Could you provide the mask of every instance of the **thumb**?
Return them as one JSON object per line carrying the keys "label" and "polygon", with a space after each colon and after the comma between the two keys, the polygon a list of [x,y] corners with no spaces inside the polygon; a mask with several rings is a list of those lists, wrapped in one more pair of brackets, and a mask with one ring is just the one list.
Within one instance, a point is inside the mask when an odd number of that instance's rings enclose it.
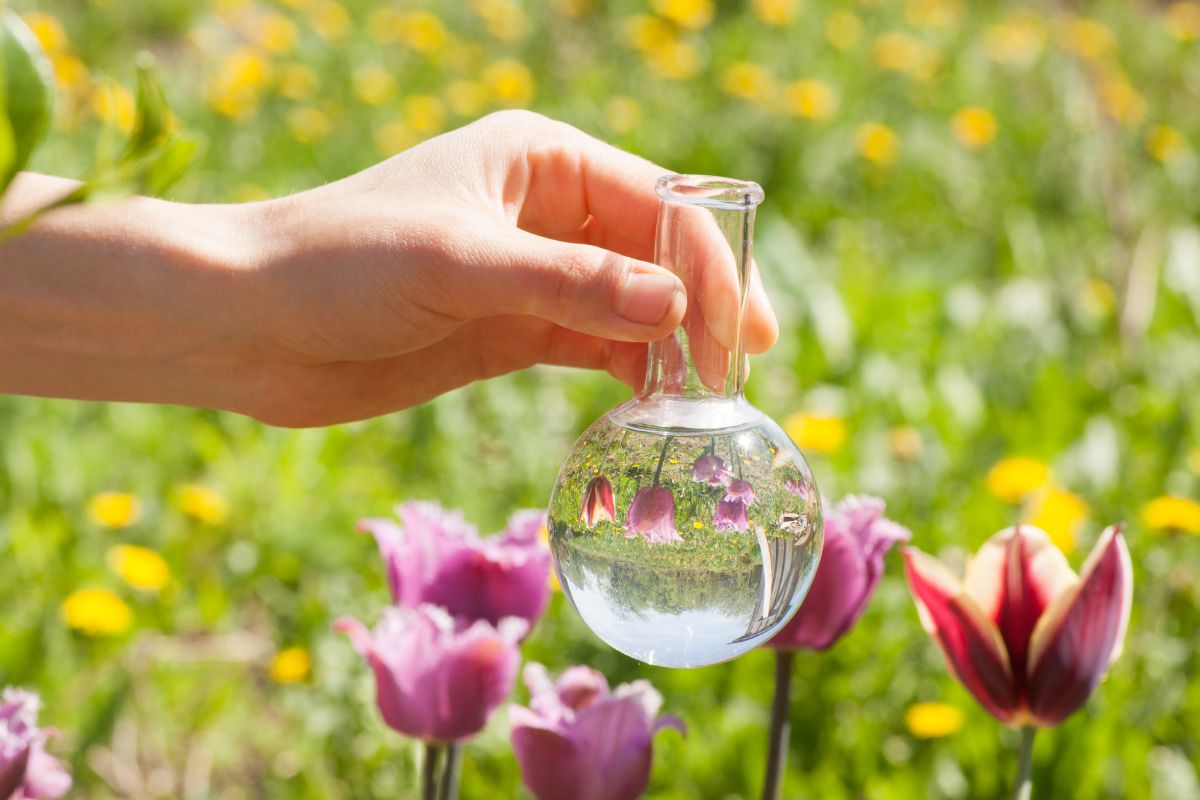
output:
{"label": "thumb", "polygon": [[667,335],[680,323],[686,306],[685,285],[670,271],[653,264],[626,257],[598,247],[550,240],[518,229],[508,229],[488,236],[487,256],[466,267],[465,281],[449,300],[455,307],[446,311],[469,320],[508,313],[531,315],[577,331],[608,339],[627,341],[652,341]]}

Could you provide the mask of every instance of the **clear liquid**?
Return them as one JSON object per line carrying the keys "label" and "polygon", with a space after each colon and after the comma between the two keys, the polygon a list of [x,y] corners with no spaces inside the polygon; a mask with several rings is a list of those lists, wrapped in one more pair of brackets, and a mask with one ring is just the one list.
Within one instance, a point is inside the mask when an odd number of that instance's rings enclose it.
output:
{"label": "clear liquid", "polygon": [[645,663],[674,667],[698,667],[731,659],[765,642],[789,620],[808,591],[820,555],[823,533],[819,495],[802,455],[778,426],[759,414],[751,425],[711,432],[657,430],[618,425],[609,414],[599,420],[579,439],[560,472],[550,506],[551,548],[562,589],[589,627],[610,646]]}

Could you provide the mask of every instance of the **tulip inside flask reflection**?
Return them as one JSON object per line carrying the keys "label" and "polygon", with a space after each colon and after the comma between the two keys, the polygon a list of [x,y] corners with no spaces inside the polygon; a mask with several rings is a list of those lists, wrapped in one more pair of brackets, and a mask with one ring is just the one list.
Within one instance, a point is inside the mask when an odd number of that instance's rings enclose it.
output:
{"label": "tulip inside flask reflection", "polygon": [[751,249],[755,212],[764,195],[756,184],[722,178],[676,175],[661,179],[657,186],[660,202],[655,261],[678,275],[688,291],[688,309],[677,331],[650,346],[645,385],[635,397],[604,415],[580,437],[560,470],[550,507],[551,548],[562,589],[589,627],[613,648],[650,664],[694,668],[734,658],[770,638],[794,615],[810,584],[821,552],[822,522],[819,494],[803,456],[779,426],[745,400],[742,393],[747,366],[742,343],[745,299],[753,268]]}

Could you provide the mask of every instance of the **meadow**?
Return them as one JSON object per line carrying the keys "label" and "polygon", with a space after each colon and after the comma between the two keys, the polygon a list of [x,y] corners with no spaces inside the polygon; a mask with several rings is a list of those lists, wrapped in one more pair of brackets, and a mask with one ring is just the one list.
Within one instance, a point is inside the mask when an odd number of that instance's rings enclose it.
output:
{"label": "meadow", "polygon": [[[779,345],[754,361],[747,394],[800,444],[826,497],[877,493],[920,548],[959,564],[991,534],[1016,520],[1041,524],[1078,566],[1105,524],[1124,521],[1135,572],[1133,616],[1123,655],[1085,709],[1036,741],[1035,797],[1200,799],[1200,335],[1200,3],[967,4],[961,0],[469,0],[454,3],[309,0],[11,0],[51,54],[61,89],[53,133],[32,167],[68,177],[86,171],[100,130],[133,126],[133,55],[152,51],[181,129],[202,143],[196,163],[167,196],[186,202],[239,202],[284,194],[339,178],[497,108],[530,107],[678,171],[756,179],[766,190],[755,239],[757,260],[783,325]],[[387,730],[375,709],[369,672],[331,622],[345,613],[372,622],[389,595],[375,546],[354,524],[409,499],[436,499],[492,532],[516,508],[546,506],[559,465],[580,432],[630,392],[606,376],[542,368],[475,385],[382,419],[316,430],[277,430],[235,415],[186,409],[0,397],[0,682],[37,689],[80,798],[405,798],[414,796],[419,747]],[[952,678],[919,623],[895,554],[863,622],[829,652],[798,655],[785,796],[881,800],[1006,797],[1017,734],[999,727]],[[643,666],[602,646],[557,594],[523,651],[555,671],[586,662],[617,682],[648,677],[691,732],[659,736],[649,797],[667,800],[758,796],[771,695],[772,655],[759,650],[726,665],[682,672]],[[524,797],[502,712],[468,748],[462,798]]]}

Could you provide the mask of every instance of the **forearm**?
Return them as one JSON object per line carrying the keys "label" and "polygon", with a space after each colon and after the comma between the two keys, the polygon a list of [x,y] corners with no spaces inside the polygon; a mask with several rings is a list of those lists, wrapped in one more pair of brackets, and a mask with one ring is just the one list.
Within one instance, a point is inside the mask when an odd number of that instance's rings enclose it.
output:
{"label": "forearm", "polygon": [[[240,408],[254,368],[246,334],[252,300],[245,288],[254,266],[246,215],[231,206],[188,206],[144,198],[134,198],[110,204],[69,207],[53,212],[16,239],[0,244],[0,392],[85,399],[178,403],[221,408]],[[0,209],[0,227],[72,190],[73,182],[29,173],[20,175]]]}

